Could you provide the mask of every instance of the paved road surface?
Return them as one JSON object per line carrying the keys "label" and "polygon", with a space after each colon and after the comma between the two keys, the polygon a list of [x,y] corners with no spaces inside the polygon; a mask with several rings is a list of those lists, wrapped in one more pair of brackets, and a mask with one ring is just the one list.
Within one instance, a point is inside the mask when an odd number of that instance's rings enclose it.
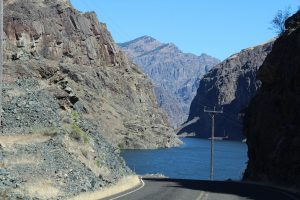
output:
{"label": "paved road surface", "polygon": [[[143,179],[145,185],[139,190],[126,195],[123,193],[107,199],[128,200],[300,200],[300,197],[282,190],[275,189],[267,186],[258,186],[260,185],[242,183],[227,181],[206,181],[190,180],[168,179]],[[119,198],[117,198],[121,195],[125,195]]]}

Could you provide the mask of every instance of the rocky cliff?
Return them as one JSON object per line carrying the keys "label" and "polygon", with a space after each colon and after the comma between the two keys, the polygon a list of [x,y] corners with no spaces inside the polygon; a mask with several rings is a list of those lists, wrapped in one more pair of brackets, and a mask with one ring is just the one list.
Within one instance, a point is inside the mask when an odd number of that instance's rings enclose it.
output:
{"label": "rocky cliff", "polygon": [[5,36],[5,54],[2,123],[0,135],[0,196],[8,199],[25,198],[64,199],[68,196],[76,195],[80,192],[93,191],[114,183],[122,177],[132,173],[125,165],[124,161],[119,156],[117,147],[126,148],[150,148],[177,146],[180,142],[168,124],[166,115],[160,110],[156,102],[152,85],[145,75],[118,49],[105,25],[97,20],[95,13],[80,13],[72,7],[68,0],[5,0],[4,26]]}
{"label": "rocky cliff", "polygon": [[217,116],[215,124],[215,135],[220,137],[227,136],[231,139],[240,140],[242,139],[242,125],[240,115],[241,110],[247,106],[250,100],[254,95],[259,86],[259,82],[256,82],[256,72],[263,62],[268,53],[271,51],[273,42],[269,42],[264,44],[243,50],[238,53],[233,55],[216,66],[212,69],[201,79],[197,94],[191,104],[189,116],[187,121],[183,127],[179,132],[179,134],[190,134],[205,138],[209,138],[211,134],[211,120],[209,114],[204,112],[204,106],[210,111],[215,105],[218,110],[222,107],[224,111],[224,113]]}
{"label": "rocky cliff", "polygon": [[157,98],[160,106],[167,112],[170,122],[173,127],[179,127],[187,118],[190,104],[196,93],[200,79],[208,70],[219,62],[219,60],[205,54],[198,56],[192,54],[184,53],[178,49],[173,43],[165,44],[162,43],[149,36],[144,36],[122,44],[119,44],[126,53],[132,58],[135,63],[139,65],[152,80],[156,87],[155,92]]}
{"label": "rocky cliff", "polygon": [[62,110],[74,109],[96,126],[111,143],[126,147],[139,148],[171,146],[175,144],[174,135],[168,125],[166,116],[157,105],[152,85],[145,75],[139,70],[137,66],[130,62],[115,44],[105,24],[98,22],[95,13],[80,13],[74,9],[65,1],[58,0],[53,2],[40,0],[36,1],[32,0],[25,3],[21,1],[14,1],[6,6],[5,22],[6,44],[6,78],[11,82],[15,81],[17,77],[27,77],[38,80],[57,98]]}
{"label": "rocky cliff", "polygon": [[246,110],[244,125],[244,133],[247,138],[249,162],[243,179],[268,182],[282,185],[300,188],[300,93],[300,31],[300,11],[286,21],[285,25],[287,30],[283,35],[276,40],[272,51],[267,57],[257,74],[257,79],[261,81],[262,85]]}

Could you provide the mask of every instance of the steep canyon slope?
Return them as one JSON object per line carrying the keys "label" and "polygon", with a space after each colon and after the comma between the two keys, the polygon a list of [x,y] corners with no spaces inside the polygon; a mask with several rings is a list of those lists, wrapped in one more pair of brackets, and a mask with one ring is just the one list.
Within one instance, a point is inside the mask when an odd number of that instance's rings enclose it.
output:
{"label": "steep canyon slope", "polygon": [[256,72],[259,68],[267,55],[272,50],[273,40],[264,44],[243,50],[238,53],[233,55],[214,67],[202,78],[196,95],[191,104],[189,116],[187,121],[183,127],[179,132],[179,134],[190,134],[205,138],[209,138],[211,133],[211,120],[209,114],[204,112],[205,107],[210,110],[215,106],[219,110],[222,106],[224,113],[217,116],[215,127],[215,135],[221,137],[227,136],[231,139],[240,140],[243,138],[242,131],[242,125],[240,115],[241,111],[247,106],[259,86],[259,82],[256,82]]}
{"label": "steep canyon slope", "polygon": [[58,99],[62,112],[71,108],[90,121],[107,139],[111,144],[139,148],[173,146],[176,142],[175,137],[168,125],[166,115],[160,111],[155,98],[152,85],[146,77],[116,46],[105,24],[98,22],[95,13],[80,13],[71,7],[68,1],[53,1],[34,0],[24,3],[20,1],[7,1],[5,19],[6,47],[5,55],[7,59],[5,77],[12,83],[19,77],[25,77],[37,80]]}
{"label": "steep canyon slope", "polygon": [[166,115],[162,112],[156,102],[152,84],[147,78],[118,48],[104,24],[98,21],[95,13],[81,13],[73,8],[68,0],[5,0],[4,30],[5,34],[5,52],[3,102],[3,118],[0,135],[0,197],[11,199],[24,198],[64,199],[68,196],[76,195],[80,192],[93,191],[114,183],[121,178],[132,173],[119,156],[119,149],[114,147],[129,148],[151,148],[175,146],[180,143],[172,129],[168,124]]}
{"label": "steep canyon slope", "polygon": [[153,38],[148,36],[144,36],[125,43],[119,44],[126,53],[132,58],[135,63],[139,65],[152,80],[155,86],[155,93],[160,106],[167,112],[170,122],[173,127],[179,127],[187,118],[190,104],[196,93],[196,91],[199,85],[200,78],[205,74],[215,65],[219,63],[219,60],[205,54],[198,56],[188,53],[184,53],[180,50],[173,43],[164,44]]}
{"label": "steep canyon slope", "polygon": [[257,79],[261,81],[262,85],[246,110],[244,125],[244,133],[247,138],[249,162],[243,178],[249,180],[268,182],[287,186],[300,188],[300,93],[300,19],[300,11],[299,11],[285,22],[286,30],[276,41],[272,51],[267,57],[257,74]]}

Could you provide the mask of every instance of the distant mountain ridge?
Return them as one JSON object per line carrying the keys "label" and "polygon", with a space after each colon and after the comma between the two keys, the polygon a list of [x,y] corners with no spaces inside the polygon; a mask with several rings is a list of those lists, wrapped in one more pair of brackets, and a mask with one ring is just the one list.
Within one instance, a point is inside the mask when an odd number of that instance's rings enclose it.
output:
{"label": "distant mountain ridge", "polygon": [[200,78],[208,72],[212,67],[220,62],[219,60],[206,54],[203,54],[199,56],[189,53],[183,53],[174,43],[163,43],[149,36],[143,36],[131,41],[120,44],[119,45],[133,60],[137,64],[138,64],[151,79],[156,87],[155,92],[159,105],[167,112],[170,123],[173,127],[177,127],[183,123],[187,118],[191,101],[195,95],[200,82]]}

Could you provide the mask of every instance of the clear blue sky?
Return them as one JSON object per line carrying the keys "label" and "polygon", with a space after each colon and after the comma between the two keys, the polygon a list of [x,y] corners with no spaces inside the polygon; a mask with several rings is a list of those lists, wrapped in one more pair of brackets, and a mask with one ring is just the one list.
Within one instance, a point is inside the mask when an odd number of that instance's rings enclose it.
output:
{"label": "clear blue sky", "polygon": [[100,21],[106,23],[115,41],[119,43],[128,41],[144,35],[149,35],[165,43],[172,42],[185,52],[197,54],[206,53],[222,60],[234,53],[238,52],[242,49],[259,44],[268,40],[276,35],[269,29],[270,22],[278,10],[287,8],[289,5],[294,12],[300,5],[300,0],[70,0],[76,8],[81,11],[95,11]]}

